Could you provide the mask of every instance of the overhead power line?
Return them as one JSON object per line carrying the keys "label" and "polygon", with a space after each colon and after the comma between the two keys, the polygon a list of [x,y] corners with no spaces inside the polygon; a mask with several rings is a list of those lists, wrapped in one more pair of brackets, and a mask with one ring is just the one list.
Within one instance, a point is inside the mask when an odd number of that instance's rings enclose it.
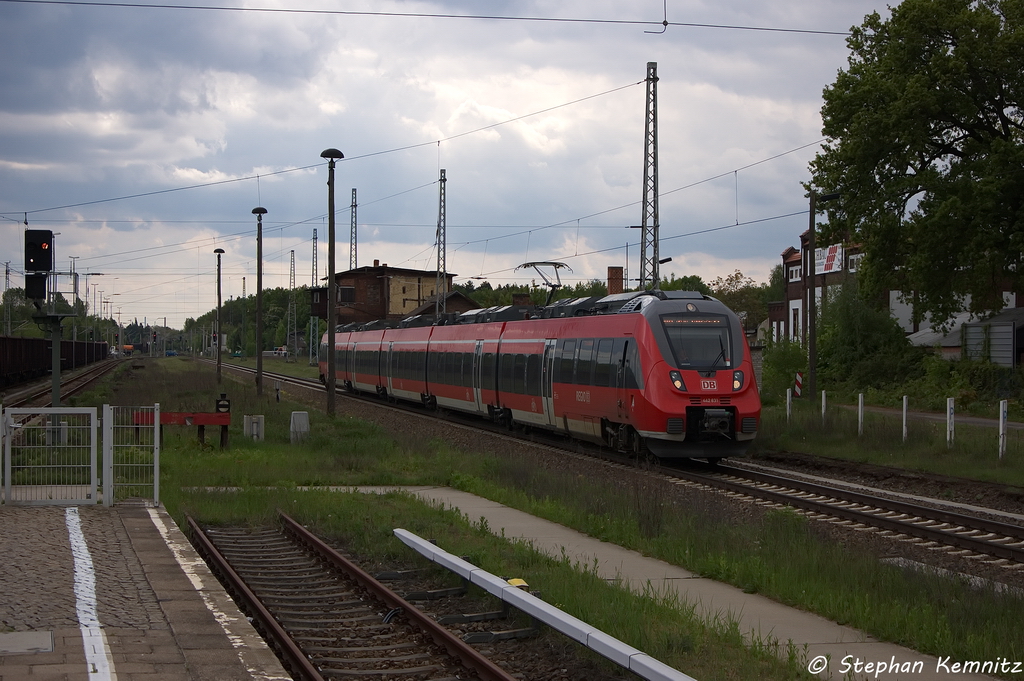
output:
{"label": "overhead power line", "polygon": [[100,2],[80,0],[0,0],[4,2],[29,4],[173,10],[263,13],[282,14],[356,16],[395,18],[416,18],[476,20],[517,22],[642,26],[647,27],[677,27],[821,35],[850,36],[849,31],[831,31],[825,30],[704,23],[661,20],[607,19],[572,17],[512,16],[502,15],[367,11],[260,7],[241,7],[206,5],[185,5],[152,3]]}
{"label": "overhead power line", "polygon": [[[593,99],[615,93],[640,84],[645,81],[638,81],[595,94],[586,96],[502,121],[459,133],[444,138],[348,157],[340,161],[347,162],[429,146],[436,145],[470,135]],[[322,162],[315,164],[247,176],[129,195],[95,200],[26,211],[5,211],[0,217],[8,215],[28,215],[51,211],[117,201],[146,197],[255,179],[266,176],[278,175],[315,168],[327,164]],[[16,1],[21,2],[26,0],[0,0],[0,2]],[[47,0],[42,4],[55,4]]]}

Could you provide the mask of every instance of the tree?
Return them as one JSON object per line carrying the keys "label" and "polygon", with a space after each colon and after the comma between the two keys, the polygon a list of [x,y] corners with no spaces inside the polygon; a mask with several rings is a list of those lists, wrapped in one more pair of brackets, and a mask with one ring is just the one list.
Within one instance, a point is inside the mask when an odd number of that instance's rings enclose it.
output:
{"label": "tree", "polygon": [[709,285],[713,296],[717,298],[736,313],[744,321],[744,327],[749,329],[756,328],[767,316],[767,310],[768,284],[757,284],[752,278],[745,276],[741,271],[737,270],[726,277],[719,277],[711,281]]}
{"label": "tree", "polygon": [[1008,282],[1018,291],[1024,277],[1024,123],[1020,100],[1024,94],[1024,0],[904,0],[885,22],[875,12],[851,32],[848,66],[825,91],[822,115],[827,142],[811,164],[812,180],[809,187],[819,193],[840,192],[841,200],[825,204],[831,215],[822,231],[827,241],[845,239],[861,244],[866,255],[859,272],[865,293],[877,299],[887,290],[898,290],[914,302],[918,320],[926,313],[939,323],[963,309],[966,295],[973,312],[1002,308],[1000,292]]}
{"label": "tree", "polygon": [[695,291],[705,295],[711,295],[711,290],[699,275],[689,275],[677,278],[674,273],[670,273],[669,278],[665,279],[660,282],[660,289],[667,291],[675,290],[690,291]]}

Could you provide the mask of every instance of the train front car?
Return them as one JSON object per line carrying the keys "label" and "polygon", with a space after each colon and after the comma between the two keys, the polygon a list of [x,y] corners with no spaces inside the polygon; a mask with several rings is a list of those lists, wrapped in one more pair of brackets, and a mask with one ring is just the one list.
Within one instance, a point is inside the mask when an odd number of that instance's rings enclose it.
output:
{"label": "train front car", "polygon": [[633,426],[643,436],[648,449],[660,458],[705,458],[712,462],[725,457],[744,455],[755,437],[760,419],[761,406],[748,345],[738,317],[718,300],[695,293],[672,291],[633,299],[632,306],[645,317],[650,342],[640,344],[648,356],[641,358],[646,379],[641,396],[645,403],[632,411]]}

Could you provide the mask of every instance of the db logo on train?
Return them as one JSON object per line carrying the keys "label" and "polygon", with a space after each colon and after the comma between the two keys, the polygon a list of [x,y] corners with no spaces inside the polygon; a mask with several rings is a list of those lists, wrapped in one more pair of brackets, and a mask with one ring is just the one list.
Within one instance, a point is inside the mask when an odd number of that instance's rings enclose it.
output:
{"label": "db logo on train", "polygon": [[717,390],[717,380],[701,380],[701,390],[710,390],[712,391]]}

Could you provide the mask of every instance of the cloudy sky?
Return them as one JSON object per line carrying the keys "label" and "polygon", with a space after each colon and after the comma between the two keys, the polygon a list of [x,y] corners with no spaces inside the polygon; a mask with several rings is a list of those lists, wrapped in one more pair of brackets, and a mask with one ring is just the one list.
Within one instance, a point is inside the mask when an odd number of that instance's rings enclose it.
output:
{"label": "cloudy sky", "polygon": [[821,91],[846,63],[845,32],[872,11],[887,12],[879,0],[736,0],[730,3],[695,0],[433,0],[231,0],[184,9],[165,3],[0,1],[0,263],[10,260],[11,286],[23,286],[23,229],[53,229],[59,269],[79,271],[82,296],[110,298],[114,314],[177,326],[216,305],[216,248],[223,248],[224,299],[256,291],[255,206],[264,206],[264,287],[287,286],[293,250],[297,285],[312,283],[313,229],[319,236],[318,278],[327,267],[327,170],[320,151],[333,146],[345,154],[336,171],[338,270],[348,269],[351,189],[357,189],[358,266],[374,262],[422,270],[435,268],[439,170],[446,170],[447,266],[460,282],[474,276],[499,284],[538,278],[514,268],[526,261],[558,260],[573,269],[562,281],[605,278],[608,265],[624,265],[637,278],[641,214],[647,62],[657,62],[661,255],[674,259],[661,274],[700,275],[706,282],[738,269],[761,282],[808,223],[802,183],[821,136]]}

